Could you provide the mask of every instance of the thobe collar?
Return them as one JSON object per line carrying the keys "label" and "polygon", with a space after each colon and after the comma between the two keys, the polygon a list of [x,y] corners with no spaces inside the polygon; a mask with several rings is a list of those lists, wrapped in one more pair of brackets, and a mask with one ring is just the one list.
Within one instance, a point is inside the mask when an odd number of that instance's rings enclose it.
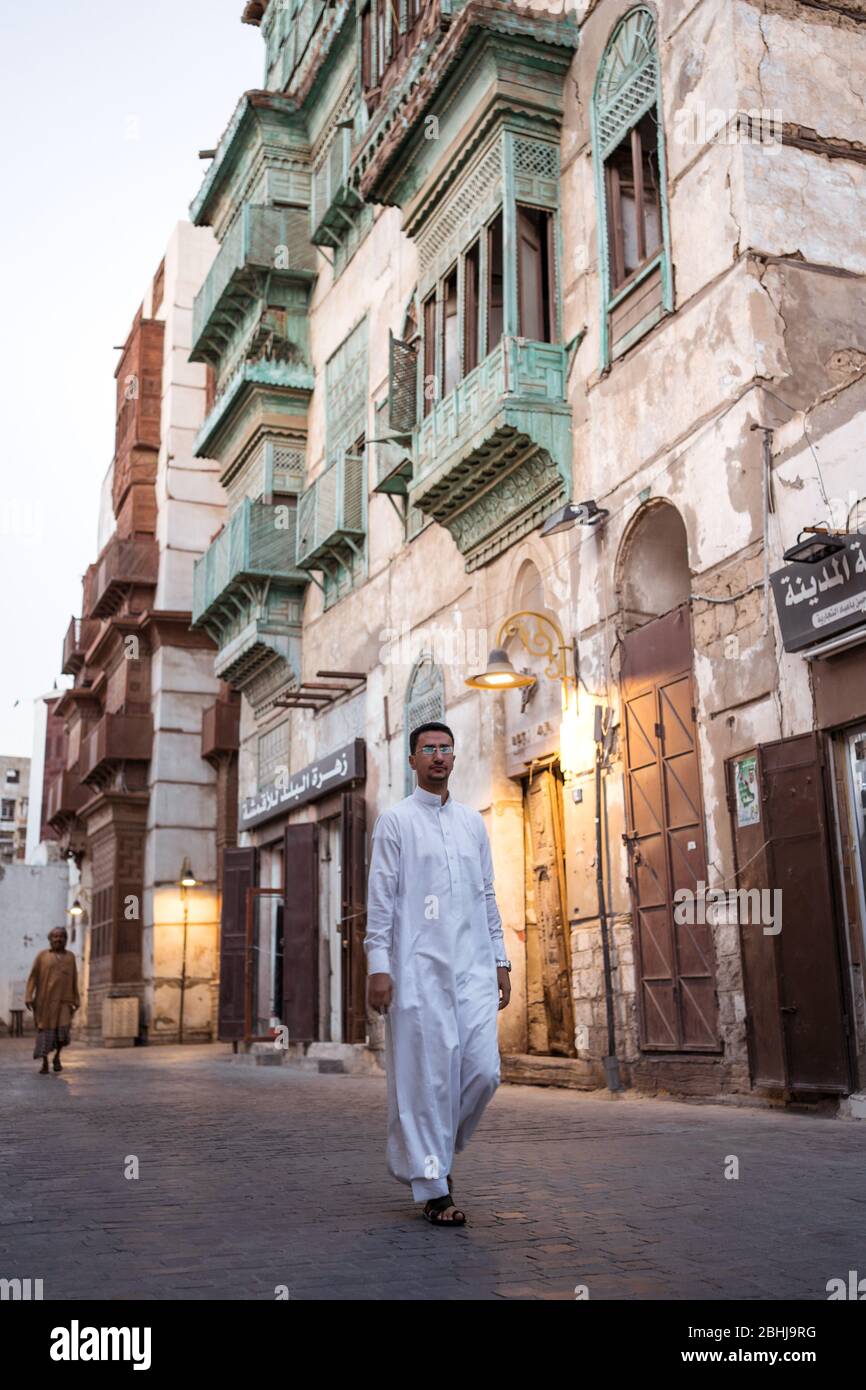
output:
{"label": "thobe collar", "polygon": [[424,805],[428,805],[437,809],[444,809],[450,806],[452,801],[450,790],[447,800],[443,803],[439,794],[426,791],[419,786],[416,786],[413,793],[414,798]]}

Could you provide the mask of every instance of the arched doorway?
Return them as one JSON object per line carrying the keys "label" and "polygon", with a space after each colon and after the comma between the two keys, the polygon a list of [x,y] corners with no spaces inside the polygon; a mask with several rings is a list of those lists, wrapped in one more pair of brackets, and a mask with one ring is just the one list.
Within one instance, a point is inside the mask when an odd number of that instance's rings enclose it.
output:
{"label": "arched doorway", "polygon": [[508,772],[521,786],[523,813],[523,839],[525,950],[526,1052],[533,1055],[572,1057],[576,1054],[570,931],[567,908],[563,782],[559,761],[562,696],[560,681],[551,678],[550,624],[570,623],[550,605],[540,571],[532,559],[525,560],[516,576],[507,611],[521,619],[505,646],[516,668],[533,673],[537,683],[509,695],[504,709]]}
{"label": "arched doorway", "polygon": [[[716,1052],[720,1049],[713,940],[704,909],[707,868],[700,768],[693,688],[688,537],[681,516],[669,502],[655,502],[641,509],[623,540],[617,567],[622,646],[620,677],[624,747],[629,878],[633,908],[640,1050],[658,1053]],[[675,897],[685,890],[689,896],[684,901]]]}

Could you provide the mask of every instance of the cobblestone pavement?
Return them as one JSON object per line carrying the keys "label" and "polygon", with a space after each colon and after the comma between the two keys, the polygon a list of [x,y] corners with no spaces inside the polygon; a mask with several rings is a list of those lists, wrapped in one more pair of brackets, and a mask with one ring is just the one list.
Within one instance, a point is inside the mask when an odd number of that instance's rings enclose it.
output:
{"label": "cobblestone pavement", "polygon": [[[0,1277],[43,1278],[45,1299],[273,1299],[280,1284],[292,1299],[575,1299],[575,1285],[586,1285],[591,1299],[826,1299],[827,1279],[866,1269],[866,1124],[767,1111],[502,1085],[455,1170],[456,1193],[469,1218],[463,1230],[434,1230],[384,1168],[385,1085],[382,1078],[313,1074],[233,1063],[225,1046],[110,1050],[71,1047],[61,1074],[39,1077],[29,1041],[2,1039],[0,1051]],[[731,1155],[739,1159],[739,1179],[724,1177]],[[138,1180],[123,1177],[132,1155],[139,1160]]]}

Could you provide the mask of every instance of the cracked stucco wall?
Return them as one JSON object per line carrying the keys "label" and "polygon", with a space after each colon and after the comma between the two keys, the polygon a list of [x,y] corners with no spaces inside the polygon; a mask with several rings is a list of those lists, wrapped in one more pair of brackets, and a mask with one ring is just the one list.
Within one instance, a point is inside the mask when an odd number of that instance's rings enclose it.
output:
{"label": "cracked stucco wall", "polygon": [[[827,514],[824,491],[849,503],[866,489],[862,376],[866,355],[866,188],[864,87],[866,20],[808,4],[675,0],[657,5],[676,311],[605,373],[599,373],[599,252],[589,122],[589,94],[607,37],[628,4],[601,2],[587,15],[569,86],[569,127],[565,142],[566,335],[588,325],[574,373],[576,495],[594,498],[612,511],[604,534],[580,546],[579,625],[581,671],[594,697],[618,706],[617,673],[623,621],[616,580],[630,526],[649,500],[667,499],[685,521],[692,592],[735,602],[693,604],[694,672],[710,884],[733,879],[732,847],[724,783],[724,760],[755,745],[812,728],[814,713],[807,663],[782,652],[771,599],[765,609],[761,437],[755,424],[773,425],[773,510],[766,540],[772,570],[798,530]],[[610,774],[610,873],[622,996],[617,1005],[625,1057],[637,1056],[632,945],[620,760]],[[725,1055],[723,1087],[748,1087],[739,952],[735,928],[717,928],[715,936],[717,986]],[[603,1044],[604,1007],[597,926],[582,925],[578,934],[578,1020],[590,1029],[587,1057]],[[774,140],[764,144],[705,138],[713,110],[732,114],[764,107],[772,115]],[[595,872],[592,816],[576,808],[571,856],[575,898],[589,901]],[[812,449],[825,461],[821,486]],[[588,773],[584,802],[593,803]]]}

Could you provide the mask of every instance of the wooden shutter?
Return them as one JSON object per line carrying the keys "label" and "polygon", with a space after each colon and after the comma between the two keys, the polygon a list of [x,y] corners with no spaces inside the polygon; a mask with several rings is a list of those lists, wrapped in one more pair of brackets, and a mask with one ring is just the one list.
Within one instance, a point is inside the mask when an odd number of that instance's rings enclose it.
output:
{"label": "wooden shutter", "polygon": [[417,359],[415,345],[398,339],[390,331],[389,338],[389,413],[388,422],[392,431],[402,435],[410,435],[415,427],[417,416]]}
{"label": "wooden shutter", "polygon": [[363,792],[350,791],[343,793],[341,800],[341,892],[342,980],[343,1040],[348,1043],[364,1043],[367,1035],[365,994],[366,964],[363,944],[366,926],[366,810]]}
{"label": "wooden shutter", "polygon": [[315,822],[286,826],[284,862],[283,967],[283,1020],[289,1030],[290,1041],[317,1041],[319,1036],[318,980],[319,930],[318,893],[318,827]]}
{"label": "wooden shutter", "polygon": [[244,1037],[245,958],[246,954],[246,909],[247,889],[254,887],[256,871],[256,848],[226,847],[223,851],[218,1024],[218,1037],[220,1041],[234,1041]]}
{"label": "wooden shutter", "polygon": [[847,1093],[851,1082],[848,1036],[850,1015],[834,896],[829,823],[820,736],[813,731],[756,748],[759,821],[751,826],[738,825],[735,767],[747,754],[728,760],[728,784],[739,888],[781,890],[781,931],[764,935],[762,922],[740,925],[752,1084],[812,1092]]}

